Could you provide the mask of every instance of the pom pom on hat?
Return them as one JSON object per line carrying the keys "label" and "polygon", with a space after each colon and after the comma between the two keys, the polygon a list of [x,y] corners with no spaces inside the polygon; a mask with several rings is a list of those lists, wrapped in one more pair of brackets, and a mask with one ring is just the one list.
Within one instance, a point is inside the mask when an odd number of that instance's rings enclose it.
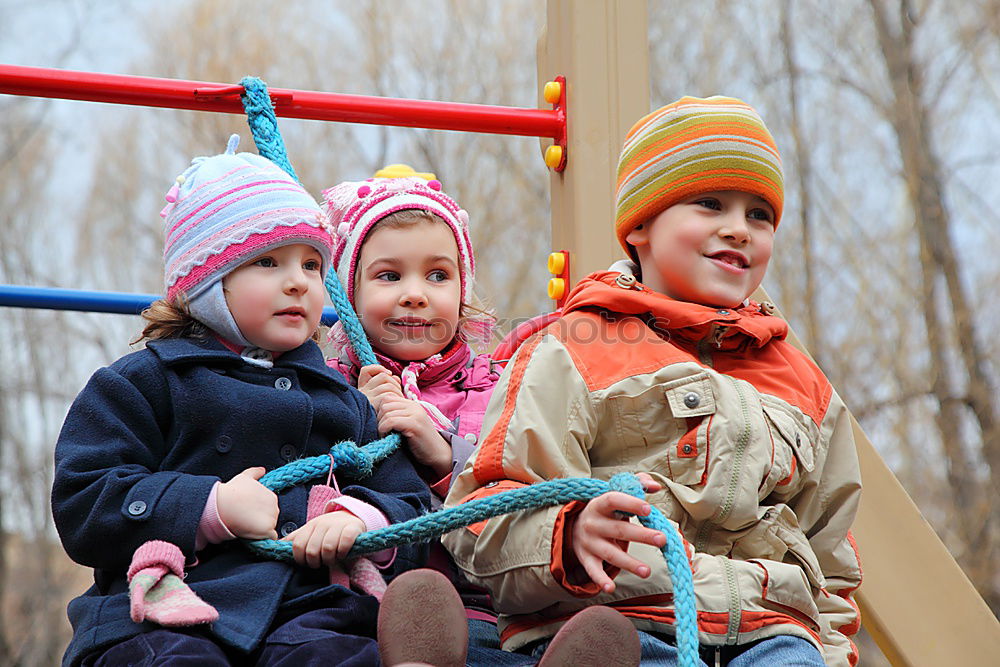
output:
{"label": "pom pom on hat", "polygon": [[213,156],[196,157],[167,193],[168,205],[161,214],[165,219],[166,235],[164,257],[167,298],[172,299],[181,291],[193,300],[242,263],[273,248],[296,243],[304,243],[316,248],[322,258],[324,275],[329,264],[333,241],[319,207],[315,201],[292,177],[266,158],[251,153],[236,153],[240,136],[231,135],[224,153]]}
{"label": "pom pom on hat", "polygon": [[616,234],[622,247],[631,255],[632,251],[625,238],[633,229],[686,197],[703,192],[733,190],[745,192],[761,197],[773,208],[776,227],[781,218],[783,207],[783,175],[780,155],[773,138],[760,117],[751,106],[735,98],[717,96],[708,98],[684,97],[643,117],[628,132],[619,160],[616,193]]}

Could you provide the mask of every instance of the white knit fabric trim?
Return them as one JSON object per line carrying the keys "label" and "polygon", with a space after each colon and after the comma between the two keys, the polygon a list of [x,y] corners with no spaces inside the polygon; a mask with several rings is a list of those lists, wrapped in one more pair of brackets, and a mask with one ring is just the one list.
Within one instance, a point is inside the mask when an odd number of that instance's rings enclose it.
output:
{"label": "white knit fabric trim", "polygon": [[[322,228],[316,217],[318,212],[307,209],[300,209],[309,212],[308,216],[300,214],[288,215],[263,219],[254,224],[243,227],[232,235],[226,234],[221,235],[213,245],[199,248],[197,252],[178,264],[167,275],[165,281],[167,286],[172,285],[198,267],[203,265],[212,257],[221,253],[231,246],[243,243],[252,235],[268,233],[279,227],[293,227],[304,223],[318,230]],[[323,261],[325,266],[329,262],[324,245]],[[245,221],[236,222],[235,227],[243,225]]]}
{"label": "white knit fabric trim", "polygon": [[455,213],[425,196],[402,194],[395,194],[369,208],[352,226],[347,238],[337,266],[337,276],[345,287],[353,283],[352,266],[357,259],[355,255],[359,242],[368,232],[373,224],[393,211],[408,209],[427,210],[444,219],[449,225],[459,230],[459,234],[455,235],[464,277],[462,300],[467,303],[472,290],[473,272],[470,261],[471,249],[465,239],[466,226]]}

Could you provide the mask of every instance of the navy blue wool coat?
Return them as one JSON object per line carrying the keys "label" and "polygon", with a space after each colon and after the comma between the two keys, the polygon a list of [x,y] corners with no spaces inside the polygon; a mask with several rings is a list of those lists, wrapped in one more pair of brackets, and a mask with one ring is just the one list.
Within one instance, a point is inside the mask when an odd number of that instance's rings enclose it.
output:
{"label": "navy blue wool coat", "polygon": [[[320,349],[311,341],[279,356],[271,370],[251,365],[214,340],[172,339],[156,341],[96,372],[70,408],[56,447],[52,506],[56,526],[67,554],[76,562],[94,568],[95,585],[68,605],[74,634],[63,664],[77,664],[88,654],[160,626],[130,621],[126,574],[134,550],[155,538],[176,544],[193,563],[196,531],[212,486],[256,465],[272,470],[298,458],[325,454],[338,441],[370,442],[378,437],[375,413],[365,397],[325,364]],[[327,572],[256,558],[236,539],[198,551],[196,565],[188,569],[186,583],[221,614],[208,631],[223,644],[245,653],[257,647],[277,619],[324,606],[324,600],[351,594],[342,587],[329,585]],[[395,524],[428,511],[430,494],[404,452],[397,452],[377,466],[373,476],[357,481],[338,474],[342,492],[377,506]],[[308,488],[296,487],[279,494],[279,535],[305,523]],[[426,558],[426,544],[400,547],[387,577],[422,565]]]}

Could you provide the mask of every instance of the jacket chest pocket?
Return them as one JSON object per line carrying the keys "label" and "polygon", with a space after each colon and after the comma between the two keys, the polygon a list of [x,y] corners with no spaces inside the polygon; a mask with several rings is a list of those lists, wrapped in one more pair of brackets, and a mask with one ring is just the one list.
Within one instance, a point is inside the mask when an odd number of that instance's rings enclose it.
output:
{"label": "jacket chest pocket", "polygon": [[621,464],[645,471],[656,472],[680,484],[693,485],[701,483],[705,474],[711,422],[716,409],[716,400],[709,377],[704,373],[652,386],[637,395],[615,397],[612,401],[624,446]]}
{"label": "jacket chest pocket", "polygon": [[775,447],[774,463],[768,482],[774,485],[775,491],[794,486],[793,482],[803,474],[812,472],[816,465],[816,444],[819,439],[819,429],[811,420],[792,408],[776,402],[765,395],[762,399],[762,410]]}
{"label": "jacket chest pocket", "polygon": [[707,458],[711,425],[717,406],[714,392],[707,374],[700,374],[693,377],[674,381],[663,386],[664,395],[672,416],[682,427],[683,432],[677,440],[668,446],[666,454],[670,478],[681,484],[694,485],[702,483],[707,470]]}

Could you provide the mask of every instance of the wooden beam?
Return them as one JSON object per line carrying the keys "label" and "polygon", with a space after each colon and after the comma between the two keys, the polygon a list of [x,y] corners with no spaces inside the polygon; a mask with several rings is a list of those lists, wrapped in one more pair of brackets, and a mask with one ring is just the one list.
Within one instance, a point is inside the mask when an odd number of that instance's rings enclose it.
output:
{"label": "wooden beam", "polygon": [[551,172],[551,192],[552,250],[571,250],[570,285],[592,271],[605,269],[622,255],[613,231],[614,203],[617,157],[626,132],[637,119],[649,112],[649,90],[647,8],[645,0],[547,0],[547,32],[539,39],[538,52],[539,88],[559,74],[567,79],[567,167],[562,173]]}

